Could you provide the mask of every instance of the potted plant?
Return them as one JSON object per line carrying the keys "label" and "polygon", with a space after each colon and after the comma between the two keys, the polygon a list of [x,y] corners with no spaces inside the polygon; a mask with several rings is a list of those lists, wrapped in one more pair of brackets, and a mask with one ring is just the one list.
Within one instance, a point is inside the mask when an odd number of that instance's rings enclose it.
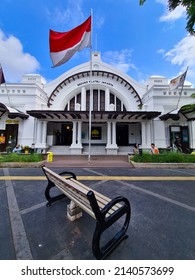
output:
{"label": "potted plant", "polygon": [[25,154],[28,154],[29,152],[30,147],[27,145],[26,144],[23,148]]}

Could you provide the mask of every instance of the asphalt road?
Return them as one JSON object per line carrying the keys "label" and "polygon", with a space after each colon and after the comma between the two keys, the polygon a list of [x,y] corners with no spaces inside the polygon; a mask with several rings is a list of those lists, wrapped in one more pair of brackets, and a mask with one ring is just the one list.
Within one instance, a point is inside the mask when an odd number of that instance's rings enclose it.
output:
{"label": "asphalt road", "polygon": [[[87,168],[72,168],[68,170],[74,172],[83,183],[111,198],[121,195],[129,199],[132,211],[130,225],[128,229],[129,238],[125,240],[106,258],[112,260],[195,260],[195,169],[158,169],[100,168],[85,167]],[[30,259],[39,260],[79,260],[94,259],[91,248],[91,242],[95,226],[95,221],[85,213],[81,219],[71,222],[66,218],[66,209],[69,199],[64,199],[47,208],[44,193],[47,183],[41,168],[1,168],[0,173],[0,260],[7,260],[17,259],[26,260]],[[51,168],[58,173],[64,168]],[[115,223],[113,231],[121,224]]]}

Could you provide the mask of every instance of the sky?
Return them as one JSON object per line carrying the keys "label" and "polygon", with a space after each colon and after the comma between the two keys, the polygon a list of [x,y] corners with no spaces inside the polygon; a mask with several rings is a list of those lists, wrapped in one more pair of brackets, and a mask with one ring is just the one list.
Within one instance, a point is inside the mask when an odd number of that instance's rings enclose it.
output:
{"label": "sky", "polygon": [[52,63],[49,52],[49,29],[61,32],[68,31],[85,21],[92,14],[92,50],[100,52],[103,61],[116,67],[130,76],[138,82],[143,83],[152,75],[164,76],[170,79],[182,73],[188,68],[186,81],[190,81],[195,88],[195,36],[190,36],[185,29],[186,25],[186,12],[183,6],[178,7],[172,12],[168,12],[167,0],[147,0],[143,6],[139,6],[139,0],[49,0],[35,0],[31,1],[21,0],[1,0],[0,17],[0,63],[2,66],[6,82],[11,83],[20,82],[24,74],[30,74],[34,73],[39,74],[45,78],[48,83],[72,68],[90,60],[90,50],[87,48],[77,53],[66,63],[56,68],[52,68]]}

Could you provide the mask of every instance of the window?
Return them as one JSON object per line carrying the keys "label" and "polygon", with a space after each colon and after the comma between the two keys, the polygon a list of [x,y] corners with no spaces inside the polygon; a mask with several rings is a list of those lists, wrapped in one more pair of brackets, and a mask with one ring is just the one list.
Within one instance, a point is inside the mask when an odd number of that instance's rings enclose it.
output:
{"label": "window", "polygon": [[93,90],[93,109],[94,111],[98,111],[98,90]]}
{"label": "window", "polygon": [[105,91],[101,90],[100,91],[100,111],[105,111]]}

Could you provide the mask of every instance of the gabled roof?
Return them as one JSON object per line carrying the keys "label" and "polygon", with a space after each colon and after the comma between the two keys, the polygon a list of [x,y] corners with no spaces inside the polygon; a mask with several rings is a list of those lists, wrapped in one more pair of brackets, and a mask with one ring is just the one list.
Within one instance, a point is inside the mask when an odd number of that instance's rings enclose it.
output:
{"label": "gabled roof", "polygon": [[164,114],[159,117],[162,120],[166,120],[170,119],[175,120],[179,120],[181,115],[183,115],[185,117],[187,121],[194,121],[195,119],[195,104],[189,104],[182,106],[180,109],[174,110],[168,113]]}
{"label": "gabled roof", "polygon": [[18,118],[25,119],[26,119],[30,116],[12,107],[9,107],[5,105],[2,103],[0,103],[0,117],[4,115],[3,114],[7,112],[8,113],[8,117],[11,119],[14,119],[18,117]]}
{"label": "gabled roof", "polygon": [[180,119],[179,112],[179,110],[175,109],[177,110],[173,110],[167,113],[162,115],[159,117],[161,120],[165,120],[165,121],[169,119],[175,120],[175,121]]}

